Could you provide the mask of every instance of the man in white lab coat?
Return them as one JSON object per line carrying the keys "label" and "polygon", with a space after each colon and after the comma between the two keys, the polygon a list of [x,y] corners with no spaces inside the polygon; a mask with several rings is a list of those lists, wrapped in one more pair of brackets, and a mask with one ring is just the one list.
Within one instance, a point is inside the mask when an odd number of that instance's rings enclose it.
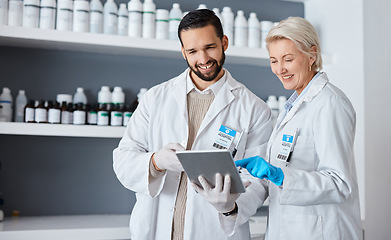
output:
{"label": "man in white lab coat", "polygon": [[[216,149],[216,139],[221,128],[243,133],[235,159],[257,155],[264,156],[268,139],[272,131],[271,114],[266,104],[243,85],[235,80],[227,70],[223,68],[225,57],[224,53],[228,46],[228,38],[224,36],[220,21],[212,11],[204,9],[191,12],[184,17],[179,26],[178,34],[182,44],[182,54],[190,67],[177,77],[151,88],[143,97],[132,117],[118,147],[113,152],[115,173],[122,184],[130,190],[136,192],[137,201],[131,214],[130,225],[131,238],[136,240],[167,239],[250,239],[248,220],[255,213],[266,193],[258,180],[250,175],[246,177],[251,183],[244,194],[232,194],[222,191],[210,191],[199,195],[190,184],[175,154],[175,150],[209,150]],[[227,237],[221,226],[234,226],[235,232],[231,237]],[[230,181],[225,179],[224,185]]]}

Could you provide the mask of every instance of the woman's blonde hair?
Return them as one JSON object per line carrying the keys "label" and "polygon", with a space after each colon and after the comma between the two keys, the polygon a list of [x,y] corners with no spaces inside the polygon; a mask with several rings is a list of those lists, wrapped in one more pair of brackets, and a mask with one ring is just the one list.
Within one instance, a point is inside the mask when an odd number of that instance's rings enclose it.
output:
{"label": "woman's blonde hair", "polygon": [[311,51],[311,47],[316,46],[316,56],[315,61],[311,67],[313,71],[318,71],[322,69],[322,64],[321,50],[319,38],[316,30],[310,22],[303,18],[299,17],[289,17],[281,22],[270,30],[266,38],[266,45],[269,50],[269,44],[275,40],[284,39],[288,39],[292,41],[297,47],[300,51],[309,56],[313,56],[313,52]]}

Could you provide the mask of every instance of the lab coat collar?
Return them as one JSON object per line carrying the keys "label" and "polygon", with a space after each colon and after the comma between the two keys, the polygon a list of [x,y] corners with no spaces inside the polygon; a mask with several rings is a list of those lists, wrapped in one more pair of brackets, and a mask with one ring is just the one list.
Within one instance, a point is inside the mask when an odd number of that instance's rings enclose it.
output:
{"label": "lab coat collar", "polygon": [[[313,79],[311,84],[309,87],[307,92],[303,93],[304,95],[299,98],[297,102],[293,105],[292,109],[287,113],[282,121],[278,118],[277,122],[281,122],[279,126],[278,127],[279,129],[285,125],[295,114],[298,110],[304,101],[305,102],[311,102],[319,93],[329,81],[326,73],[321,73],[317,78]],[[283,118],[284,114],[283,114],[282,114],[278,116]]]}
{"label": "lab coat collar", "polygon": [[[211,105],[202,122],[197,135],[198,136],[210,123],[221,111],[235,99],[235,96],[232,92],[233,90],[242,86],[240,83],[233,79],[230,73],[225,68],[226,81],[222,85],[218,92],[215,96],[215,98]],[[186,69],[185,71],[173,80],[175,86],[173,93],[179,108],[178,109],[183,115],[186,120],[186,123],[188,123],[187,103],[187,98],[186,79],[189,73],[189,69]]]}
{"label": "lab coat collar", "polygon": [[192,80],[190,76],[190,68],[186,76],[186,82],[187,94],[192,91],[196,91],[203,94],[213,94],[216,96],[223,85],[226,81],[227,77],[227,73],[224,68],[224,73],[222,77],[216,82],[207,88],[202,91],[197,88]]}

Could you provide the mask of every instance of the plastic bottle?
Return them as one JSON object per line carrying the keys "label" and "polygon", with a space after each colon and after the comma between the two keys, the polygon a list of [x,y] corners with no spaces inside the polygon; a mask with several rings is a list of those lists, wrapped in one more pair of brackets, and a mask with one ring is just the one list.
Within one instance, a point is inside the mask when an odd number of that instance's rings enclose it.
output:
{"label": "plastic bottle", "polygon": [[156,39],[164,40],[168,39],[169,23],[169,11],[165,9],[157,9],[156,12],[156,34],[155,32]]}
{"label": "plastic bottle", "polygon": [[98,93],[98,103],[101,104],[111,104],[112,100],[112,95],[108,86],[102,86],[100,91]]}
{"label": "plastic bottle", "polygon": [[7,25],[8,19],[8,0],[0,0],[0,25]]}
{"label": "plastic bottle", "polygon": [[73,1],[71,0],[58,0],[57,9],[56,29],[58,30],[67,31],[72,31],[73,13]]}
{"label": "plastic bottle", "polygon": [[24,122],[29,123],[35,123],[35,102],[34,100],[30,100],[26,106],[25,105],[24,112]]}
{"label": "plastic bottle", "polygon": [[87,102],[87,98],[84,92],[84,89],[80,87],[78,87],[73,97],[73,103],[76,104],[81,103],[85,105],[88,101]]}
{"label": "plastic bottle", "polygon": [[67,104],[72,102],[73,100],[72,95],[68,94],[57,94],[56,101],[62,104],[62,102],[64,102],[65,100],[66,104]]}
{"label": "plastic bottle", "polygon": [[215,14],[220,20],[220,21],[223,26],[223,20],[219,9],[218,8],[214,8],[212,9]]}
{"label": "plastic bottle", "polygon": [[124,106],[125,100],[125,96],[124,92],[123,92],[121,87],[117,86],[113,88],[112,97],[111,103],[114,105],[118,105],[122,107]]}
{"label": "plastic bottle", "polygon": [[247,39],[247,26],[248,28],[246,17],[245,19],[244,13],[242,10],[238,10],[237,13],[237,15],[235,19],[234,38],[234,46],[241,47],[246,47],[247,45],[248,40]]}
{"label": "plastic bottle", "polygon": [[155,19],[156,7],[152,0],[145,0],[143,6],[143,12],[142,31],[142,37],[145,38],[154,38],[155,36]]}
{"label": "plastic bottle", "polygon": [[39,27],[39,28],[44,29],[54,29],[55,27],[56,5],[56,1],[54,0],[41,0],[40,16]]}
{"label": "plastic bottle", "polygon": [[169,13],[169,40],[179,40],[178,35],[178,27],[183,15],[182,11],[180,8],[180,7],[179,3],[174,3]]}
{"label": "plastic bottle", "polygon": [[224,7],[221,14],[223,21],[223,28],[224,34],[228,37],[229,43],[229,45],[233,45],[234,43],[234,15],[230,7]]}
{"label": "plastic bottle", "polygon": [[285,105],[287,101],[287,100],[286,96],[279,96],[278,99],[279,108],[279,112],[281,112],[285,111]]}
{"label": "plastic bottle", "polygon": [[59,104],[56,100],[54,103],[48,105],[51,106],[48,109],[48,122],[53,124],[57,124],[61,123],[61,109]]}
{"label": "plastic bottle", "polygon": [[103,30],[104,34],[110,34],[115,35],[117,34],[118,22],[118,9],[116,3],[115,4],[114,0],[107,0],[103,8]]}
{"label": "plastic bottle", "polygon": [[273,22],[269,21],[260,21],[261,35],[261,48],[266,48],[266,38],[268,33],[273,26]]}
{"label": "plastic bottle", "polygon": [[13,100],[10,89],[6,87],[4,88],[3,89],[2,93],[0,96],[0,122],[11,122],[12,120],[12,114],[13,108],[12,110]]}
{"label": "plastic bottle", "polygon": [[103,33],[103,6],[100,0],[92,0],[90,3],[90,32],[93,33]]}
{"label": "plastic bottle", "polygon": [[143,6],[140,0],[130,0],[128,4],[128,9],[129,13],[128,15],[129,19],[128,30],[128,35],[131,37],[141,37],[142,23],[142,14]]}
{"label": "plastic bottle", "polygon": [[97,105],[95,104],[90,104],[92,105],[87,104],[86,108],[87,114],[87,124],[92,125],[97,125],[97,111],[98,113]]}
{"label": "plastic bottle", "polygon": [[23,15],[22,26],[25,27],[38,28],[39,23],[39,19],[40,1],[38,0],[24,0],[23,5]]}
{"label": "plastic bottle", "polygon": [[74,3],[73,22],[73,31],[76,32],[89,32],[89,13],[90,9],[89,2],[84,0],[75,0]]}
{"label": "plastic bottle", "polygon": [[45,106],[45,102],[44,100],[40,100],[38,105],[35,109],[35,122],[38,123],[47,123],[48,121],[48,112],[46,107]]}
{"label": "plastic bottle", "polygon": [[14,120],[16,122],[23,122],[24,120],[24,111],[25,107],[27,104],[27,98],[24,90],[19,90],[19,93],[17,97],[16,98],[15,103]]}
{"label": "plastic bottle", "polygon": [[23,2],[20,0],[10,0],[9,2],[8,21],[8,25],[11,26],[22,26],[23,14]]}
{"label": "plastic bottle", "polygon": [[270,109],[271,109],[271,113],[272,115],[271,117],[273,125],[275,125],[279,112],[279,107],[278,102],[276,96],[272,95],[271,94],[268,98],[268,100],[266,102]]}
{"label": "plastic bottle", "polygon": [[109,125],[109,111],[107,107],[107,104],[103,103],[99,103],[97,118],[97,125],[101,126],[105,126]]}
{"label": "plastic bottle", "polygon": [[198,8],[197,9],[197,10],[202,9],[208,9],[206,5],[204,4],[199,4]]}
{"label": "plastic bottle", "polygon": [[259,48],[260,44],[260,26],[259,21],[256,14],[257,13],[251,12],[248,21],[248,47],[253,48]]}
{"label": "plastic bottle", "polygon": [[76,125],[85,125],[86,121],[86,111],[83,103],[80,102],[76,104],[73,113],[73,124]]}
{"label": "plastic bottle", "polygon": [[118,35],[123,36],[128,36],[128,23],[129,25],[128,11],[125,3],[121,3],[119,8],[118,15]]}

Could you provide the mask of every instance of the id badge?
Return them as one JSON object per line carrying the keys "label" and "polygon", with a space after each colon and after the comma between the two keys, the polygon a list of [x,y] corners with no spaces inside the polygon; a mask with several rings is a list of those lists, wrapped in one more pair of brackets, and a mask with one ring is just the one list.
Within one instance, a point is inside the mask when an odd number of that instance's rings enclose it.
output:
{"label": "id badge", "polygon": [[293,135],[283,134],[280,149],[278,155],[277,154],[277,159],[285,162],[289,162],[290,158],[290,154],[293,152],[294,146],[299,130],[298,128],[294,133]]}
{"label": "id badge", "polygon": [[213,147],[215,147],[219,149],[229,149],[235,137],[236,133],[236,131],[232,129],[222,125],[221,126],[218,132],[215,142],[213,143]]}

